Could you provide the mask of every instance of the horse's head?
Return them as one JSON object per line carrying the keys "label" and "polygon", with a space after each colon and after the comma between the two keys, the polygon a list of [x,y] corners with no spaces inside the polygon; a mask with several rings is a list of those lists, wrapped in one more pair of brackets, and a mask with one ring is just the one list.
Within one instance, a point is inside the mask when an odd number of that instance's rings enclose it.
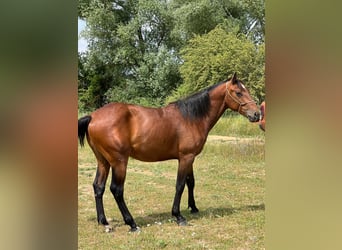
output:
{"label": "horse's head", "polygon": [[228,107],[233,110],[238,112],[249,119],[250,122],[258,122],[260,118],[260,111],[258,107],[255,102],[250,95],[248,89],[243,85],[242,81],[238,80],[235,72],[233,76],[226,84],[226,95],[225,100]]}

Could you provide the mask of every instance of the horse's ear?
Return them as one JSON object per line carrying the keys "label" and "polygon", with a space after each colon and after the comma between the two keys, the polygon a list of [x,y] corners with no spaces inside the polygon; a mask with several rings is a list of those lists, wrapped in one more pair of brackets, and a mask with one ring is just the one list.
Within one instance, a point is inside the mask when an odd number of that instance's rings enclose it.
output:
{"label": "horse's ear", "polygon": [[236,84],[238,82],[237,79],[237,74],[235,71],[231,80],[233,84]]}

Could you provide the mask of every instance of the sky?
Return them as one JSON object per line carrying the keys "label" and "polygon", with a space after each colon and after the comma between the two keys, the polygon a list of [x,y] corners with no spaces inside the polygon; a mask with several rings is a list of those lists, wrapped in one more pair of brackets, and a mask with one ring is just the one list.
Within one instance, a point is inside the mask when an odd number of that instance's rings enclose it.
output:
{"label": "sky", "polygon": [[80,38],[80,32],[85,29],[86,23],[86,22],[80,19],[78,19],[78,52],[82,52],[86,51],[87,47],[87,42],[84,38]]}

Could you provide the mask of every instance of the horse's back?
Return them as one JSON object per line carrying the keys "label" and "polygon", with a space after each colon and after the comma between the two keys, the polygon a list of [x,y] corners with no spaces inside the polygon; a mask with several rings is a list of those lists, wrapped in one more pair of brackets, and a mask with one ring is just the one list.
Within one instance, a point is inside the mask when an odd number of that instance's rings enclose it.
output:
{"label": "horse's back", "polygon": [[149,108],[136,105],[120,103],[110,103],[95,111],[91,115],[92,119],[89,125],[88,130],[90,144],[102,151],[115,152],[144,161],[156,161],[177,158],[177,127],[174,120],[175,115],[172,116],[166,108]]}

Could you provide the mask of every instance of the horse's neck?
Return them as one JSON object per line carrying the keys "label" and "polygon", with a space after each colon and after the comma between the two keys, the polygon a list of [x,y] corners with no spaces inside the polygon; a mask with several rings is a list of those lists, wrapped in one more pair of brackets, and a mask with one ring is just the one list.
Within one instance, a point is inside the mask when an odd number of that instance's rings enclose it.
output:
{"label": "horse's neck", "polygon": [[225,103],[225,92],[226,94],[225,88],[225,84],[222,84],[222,86],[219,86],[211,91],[210,94],[210,99],[211,105],[209,114],[206,119],[207,126],[206,127],[208,133],[213,127],[217,122],[227,108],[226,104]]}

